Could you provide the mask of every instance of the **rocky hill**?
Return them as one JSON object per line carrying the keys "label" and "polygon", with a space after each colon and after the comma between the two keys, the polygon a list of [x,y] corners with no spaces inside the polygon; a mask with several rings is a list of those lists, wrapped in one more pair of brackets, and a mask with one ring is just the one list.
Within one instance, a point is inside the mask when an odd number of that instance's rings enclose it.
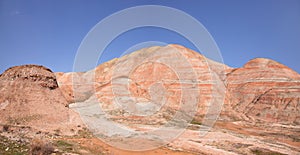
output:
{"label": "rocky hill", "polygon": [[[3,129],[0,133],[0,154],[9,152],[11,147],[7,141],[14,140],[13,144],[20,143],[24,145],[20,139],[27,137],[33,138],[40,137],[50,140],[56,146],[59,155],[63,152],[81,154],[160,154],[164,153],[179,154],[299,154],[300,150],[299,128],[300,118],[300,75],[286,66],[270,59],[258,58],[249,61],[242,68],[233,68],[209,59],[198,53],[182,46],[173,44],[162,47],[156,46],[142,49],[122,57],[111,60],[98,66],[94,69],[86,72],[54,73],[46,67],[35,65],[27,65],[12,67],[0,75],[0,125]],[[172,121],[171,125],[176,124],[178,128],[174,128],[174,132],[182,128],[186,129],[183,133],[166,145],[151,151],[138,152],[126,151],[108,145],[93,136],[86,128],[90,122],[94,122],[93,118],[101,119],[104,115],[111,121],[135,131],[146,131],[160,127]],[[88,105],[92,101],[103,107],[101,115],[93,115],[91,121],[83,123],[84,117],[80,117],[76,110],[79,105]],[[146,139],[130,139],[133,135],[126,135],[120,139],[108,139],[118,141],[122,146],[125,142],[133,146],[143,145]],[[206,136],[200,137],[198,131],[209,126],[213,127]],[[106,122],[99,125],[108,132],[115,131]],[[175,134],[166,132],[166,136]],[[122,132],[117,134],[122,137]]]}
{"label": "rocky hill", "polygon": [[276,123],[295,124],[299,125],[300,121],[300,75],[291,69],[273,60],[261,58],[257,58],[249,61],[243,67],[235,69],[231,72],[227,74],[227,87],[228,101],[230,105],[230,109],[234,111],[236,116],[241,116],[240,118],[253,121],[264,121]]}
{"label": "rocky hill", "polygon": [[76,129],[76,126],[82,122],[76,116],[74,120],[75,113],[68,108],[68,103],[59,88],[54,73],[46,67],[34,65],[24,65],[10,68],[0,75],[0,123],[2,124],[18,126],[29,126],[37,130],[50,132],[54,132],[54,130],[59,130],[63,133],[70,133],[70,129],[72,128]]}
{"label": "rocky hill", "polygon": [[[260,58],[254,59],[248,62],[241,68],[232,68],[208,59],[196,52],[179,45],[169,45],[165,47],[153,47],[142,49],[126,56],[110,61],[98,66],[93,70],[83,73],[56,73],[58,78],[58,82],[63,91],[63,93],[68,100],[74,102],[75,98],[79,101],[83,101],[89,98],[92,94],[96,94],[103,107],[114,109],[112,106],[115,98],[119,95],[112,91],[121,88],[114,88],[115,77],[129,76],[130,82],[123,83],[123,87],[129,90],[127,95],[138,99],[144,99],[143,103],[151,100],[151,89],[164,89],[168,110],[173,109],[178,110],[179,105],[182,92],[181,85],[179,78],[192,79],[197,79],[195,83],[199,89],[198,109],[196,114],[199,118],[203,118],[208,106],[212,103],[224,103],[222,115],[225,119],[287,123],[299,124],[300,110],[300,75],[288,67],[269,59]],[[184,73],[179,70],[175,72],[174,68],[184,68],[185,70],[190,67],[190,73]],[[157,60],[146,59],[153,56]],[[177,52],[169,52],[174,48]],[[177,54],[181,54],[182,61]],[[172,61],[167,60],[172,57]],[[129,75],[124,75],[126,71]],[[75,97],[73,90],[76,91]],[[158,60],[160,63],[154,62]],[[183,66],[187,64],[191,66]],[[157,99],[163,99],[158,97]]]}

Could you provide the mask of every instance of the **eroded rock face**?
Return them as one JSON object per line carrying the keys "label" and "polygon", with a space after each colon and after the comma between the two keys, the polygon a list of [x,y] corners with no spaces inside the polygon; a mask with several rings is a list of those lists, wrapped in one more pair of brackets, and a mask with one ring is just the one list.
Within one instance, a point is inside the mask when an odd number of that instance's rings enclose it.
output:
{"label": "eroded rock face", "polygon": [[73,72],[67,73],[59,72],[55,73],[59,86],[62,91],[63,94],[69,103],[80,102],[82,102],[88,99],[94,94],[97,93],[94,91],[96,91],[95,87],[99,85],[104,85],[109,83],[111,79],[110,75],[112,67],[118,59],[114,59],[96,67],[94,70],[92,70],[85,72]]}
{"label": "eroded rock face", "polygon": [[[76,97],[71,97],[71,100],[83,101],[77,99],[85,93],[93,92],[96,96],[101,104],[102,108],[110,113],[114,116],[124,119],[142,123],[153,123],[153,121],[163,123],[173,115],[179,108],[189,106],[190,111],[196,110],[196,114],[200,118],[204,117],[211,102],[217,102],[222,103],[224,99],[225,87],[223,81],[225,77],[225,71],[232,69],[225,65],[208,59],[196,52],[179,45],[170,45],[163,47],[151,47],[142,49],[117,59],[112,60],[97,67],[94,70],[83,73],[77,77],[76,73],[72,73],[78,83],[73,81],[73,86],[71,80],[71,74],[67,73],[60,75],[57,74],[59,84],[62,89],[68,91],[63,94],[72,94]],[[128,114],[139,109],[149,110],[147,113],[154,109],[163,110],[157,113],[148,121],[145,120],[149,117]],[[198,94],[194,105],[188,104],[192,99],[191,95],[196,92]],[[126,110],[118,110],[120,105],[125,105]],[[88,88],[86,83],[93,83],[93,86]],[[148,108],[133,108],[142,106],[144,107],[149,106]],[[77,89],[69,90],[76,85]],[[74,91],[79,92],[77,95],[74,95]],[[191,91],[197,88],[197,92]],[[132,107],[132,110],[126,108]],[[188,110],[184,113],[190,113]],[[126,94],[124,97],[122,94]]]}
{"label": "eroded rock face", "polygon": [[[187,107],[185,100],[180,100],[183,93],[181,87],[193,89],[196,85],[199,89],[199,98],[197,103],[198,109],[196,115],[199,119],[189,124],[192,130],[188,128],[184,134],[168,145],[175,149],[186,150],[197,153],[216,154],[244,153],[252,154],[261,150],[273,153],[297,154],[299,150],[299,113],[300,79],[299,74],[287,67],[272,60],[259,58],[251,60],[242,67],[235,69],[208,59],[193,51],[178,45],[171,45],[164,47],[153,47],[142,49],[119,59],[115,59],[100,65],[93,70],[80,73],[57,73],[53,74],[50,70],[42,66],[30,65],[13,67],[0,75],[0,124],[6,124],[31,127],[40,131],[51,132],[60,130],[60,134],[73,133],[78,125],[84,126],[77,114],[65,106],[72,102],[81,102],[80,106],[90,103],[96,103],[92,110],[96,111],[99,104],[106,113],[102,112],[97,115],[89,115],[91,111],[84,111],[87,116],[92,116],[100,120],[104,116],[123,125],[127,125],[136,131],[146,131],[153,128],[160,127],[170,121],[180,106]],[[215,125],[214,130],[209,131],[208,136],[199,137],[199,124],[203,124],[203,114],[209,110],[207,105],[213,100],[223,103],[224,92],[226,97],[224,102],[222,120],[226,117],[230,121],[218,121]],[[136,109],[151,115],[147,116],[130,114],[116,103],[116,98],[126,96],[137,99],[133,102],[122,100],[125,105],[131,106]],[[187,81],[192,74],[186,71],[185,65],[176,59],[176,54],[165,52],[173,48],[190,64],[189,69],[193,69],[196,76],[196,81]],[[101,122],[99,126],[115,135],[115,130],[109,124]],[[157,62],[149,60],[138,65],[134,64],[151,56],[155,52],[163,54],[154,55],[153,60],[161,60]],[[124,71],[129,71],[128,76],[123,75]],[[132,136],[124,136],[121,140],[127,139]],[[174,70],[177,66],[183,72]],[[165,105],[160,105],[162,100],[166,101]],[[174,134],[173,130],[164,135]],[[92,139],[88,138],[88,146]],[[159,111],[153,114],[151,110]],[[185,79],[180,82],[180,78]],[[117,88],[114,93],[113,88]],[[82,137],[78,140],[82,142]],[[242,120],[237,122],[235,119]],[[170,63],[174,65],[166,65]],[[186,113],[190,112],[182,110]]]}
{"label": "eroded rock face", "polygon": [[[175,48],[180,55],[187,60],[197,77],[197,86],[200,92],[199,95],[197,115],[201,118],[207,113],[208,107],[213,100],[217,103],[224,103],[223,107],[222,118],[246,120],[258,120],[270,122],[287,123],[294,123],[299,124],[299,110],[300,78],[299,74],[287,67],[273,60],[261,58],[253,59],[240,68],[232,68],[225,65],[208,59],[196,52],[179,45],[169,45],[165,47],[153,47],[142,49],[120,58],[112,60],[100,65],[93,70],[85,73],[59,73],[58,79],[59,84],[68,100],[74,102],[74,96],[77,96],[77,101],[83,101],[88,99],[90,95],[95,94],[102,107],[118,117],[129,115],[121,111],[114,111],[117,97],[116,92],[113,92],[114,86],[114,78],[125,77],[130,80],[119,85],[127,89],[120,88],[120,93],[125,92],[131,97],[136,98],[136,102],[143,103],[158,102],[158,100],[166,100],[165,109],[167,113],[162,114],[162,122],[173,115],[174,111],[177,111],[180,106],[182,94],[181,86],[178,73],[171,67],[163,63],[159,63],[151,61],[143,62],[137,66],[133,64],[153,56],[152,54],[158,51],[162,54],[154,56],[153,60],[158,60],[162,61],[168,58],[171,58],[169,63],[177,64],[180,69],[186,67],[176,59],[176,53],[163,52]],[[74,86],[71,80],[71,75],[75,76],[76,89],[73,90]],[[131,73],[125,76],[123,74],[128,69]],[[135,116],[127,120],[141,119]],[[155,120],[160,120],[160,117],[155,116]],[[162,105],[151,105],[150,107],[160,106]],[[184,73],[187,77],[192,74]],[[78,95],[73,95],[75,90]],[[211,107],[215,107],[219,105],[211,105]]]}
{"label": "eroded rock face", "polygon": [[286,123],[288,124],[293,123],[299,124],[300,112],[300,75],[287,67],[279,63],[268,59],[258,58],[250,61],[244,65],[244,67],[236,69],[227,75],[227,90],[228,96],[227,100],[230,106],[227,109],[235,114],[234,115],[244,119],[253,119],[271,122]]}
{"label": "eroded rock face", "polygon": [[50,89],[54,89],[58,88],[58,86],[55,75],[53,74],[51,70],[45,67],[36,65],[24,65],[22,66],[18,66],[12,67],[8,69],[0,76],[0,80],[5,81],[30,81],[36,83],[38,83],[40,86],[45,87]]}
{"label": "eroded rock face", "polygon": [[79,116],[72,111],[67,107],[68,103],[58,87],[54,73],[49,69],[42,66],[32,65],[24,65],[22,66],[17,66],[6,70],[0,77],[0,123],[3,124],[14,125],[29,126],[41,131],[54,132],[54,130],[59,130],[63,133],[70,133],[70,128],[76,129],[76,125],[81,123]]}

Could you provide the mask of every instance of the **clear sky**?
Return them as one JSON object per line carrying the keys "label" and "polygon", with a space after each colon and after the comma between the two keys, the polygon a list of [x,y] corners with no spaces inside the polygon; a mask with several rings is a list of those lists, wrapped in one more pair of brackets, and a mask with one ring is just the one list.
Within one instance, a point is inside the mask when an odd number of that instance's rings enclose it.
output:
{"label": "clear sky", "polygon": [[[215,40],[219,47],[223,57],[225,64],[234,67],[240,67],[249,60],[258,57],[270,58],[286,65],[300,73],[300,0],[228,0],[224,1],[220,0],[184,0],[180,1],[172,0],[159,1],[151,0],[147,1],[141,0],[106,0],[108,1],[92,0],[87,1],[81,0],[47,0],[43,1],[37,0],[0,0],[0,73],[9,67],[24,64],[36,64],[43,65],[51,69],[55,72],[63,71],[68,72],[72,71],[74,59],[78,48],[82,40],[92,27],[106,17],[116,12],[126,8],[140,5],[161,5],[175,8],[183,11],[191,15],[203,24]],[[132,46],[141,42],[150,41],[156,41],[181,44],[190,48],[195,49],[191,43],[181,36],[173,32],[157,28],[146,27],[129,31],[116,38],[106,49],[102,58],[98,61],[101,63],[118,56]]]}

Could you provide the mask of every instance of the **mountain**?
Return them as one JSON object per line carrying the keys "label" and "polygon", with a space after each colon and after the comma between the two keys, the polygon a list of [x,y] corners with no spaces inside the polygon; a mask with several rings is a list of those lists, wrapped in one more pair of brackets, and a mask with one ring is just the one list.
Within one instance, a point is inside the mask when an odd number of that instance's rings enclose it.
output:
{"label": "mountain", "polygon": [[[112,79],[119,77],[126,76],[131,81],[123,84],[123,88],[129,89],[127,96],[131,96],[135,98],[137,103],[142,99],[146,102],[153,101],[151,97],[151,89],[164,89],[166,96],[166,103],[168,111],[171,109],[178,110],[182,92],[180,80],[196,79],[197,88],[199,88],[199,98],[197,102],[198,110],[197,108],[196,116],[202,119],[208,111],[208,106],[212,103],[216,103],[218,108],[220,103],[224,103],[221,116],[227,119],[239,119],[244,120],[299,124],[300,110],[300,75],[288,67],[270,59],[258,58],[249,61],[242,68],[232,68],[226,65],[211,60],[196,52],[179,45],[170,45],[163,47],[155,47],[145,48],[124,56],[118,59],[114,59],[98,66],[93,70],[83,73],[56,73],[58,78],[58,82],[63,91],[63,93],[68,100],[74,102],[74,93],[72,87],[76,93],[77,102],[87,100],[94,92],[105,109],[110,110],[114,109],[114,98],[120,95],[112,90],[120,89],[117,81]],[[72,76],[74,80],[75,85],[72,84]],[[185,73],[188,69],[190,73]]]}
{"label": "mountain", "polygon": [[243,67],[232,70],[232,72],[228,73],[226,78],[227,86],[228,101],[230,104],[230,108],[234,111],[236,115],[247,120],[252,119],[251,121],[264,121],[276,123],[293,124],[300,125],[300,75],[291,69],[273,60],[261,58],[256,58],[246,63]]}
{"label": "mountain", "polygon": [[[180,45],[171,44],[163,47],[157,46],[145,48],[101,64],[94,69],[84,72],[54,73],[46,67],[35,65],[27,65],[11,67],[0,75],[0,125],[3,129],[0,133],[0,154],[4,154],[11,150],[17,150],[37,138],[49,140],[56,149],[56,153],[99,154],[215,154],[299,154],[300,150],[299,128],[300,118],[300,75],[288,67],[273,60],[262,58],[253,59],[240,68],[233,68],[221,63],[211,60],[196,52]],[[99,135],[95,127],[103,130],[111,136],[102,136],[101,141],[95,137]],[[118,126],[134,131],[133,133],[115,132]],[[154,148],[154,150],[138,152],[131,151],[135,148],[149,149],[148,145]],[[144,138],[136,137],[136,132],[141,133],[151,131]],[[211,128],[205,136],[198,135],[204,130]],[[101,106],[101,113],[92,113],[98,110],[94,106]],[[102,120],[104,116],[110,121],[95,123]],[[88,131],[87,127],[92,131],[98,134],[94,135]],[[157,131],[153,138],[151,130]],[[159,141],[161,145],[156,145],[155,141]],[[11,143],[19,147],[11,147]],[[166,130],[159,130],[162,126]]]}

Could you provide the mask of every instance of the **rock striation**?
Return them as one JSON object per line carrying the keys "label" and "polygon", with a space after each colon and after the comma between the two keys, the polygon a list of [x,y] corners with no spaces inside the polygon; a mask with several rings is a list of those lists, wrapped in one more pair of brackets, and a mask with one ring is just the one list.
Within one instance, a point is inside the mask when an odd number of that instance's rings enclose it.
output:
{"label": "rock striation", "polygon": [[[167,115],[161,114],[167,118],[172,116],[172,111],[178,111],[182,102],[182,83],[179,82],[180,77],[188,77],[192,75],[191,73],[179,73],[174,70],[174,66],[169,66],[164,63],[159,63],[155,60],[162,62],[171,59],[168,63],[175,64],[182,69],[192,68],[193,72],[196,77],[196,85],[199,89],[198,104],[193,108],[197,108],[197,115],[201,119],[208,113],[213,115],[214,111],[218,113],[218,109],[210,108],[211,107],[219,107],[210,103],[224,103],[221,119],[237,119],[251,121],[255,120],[258,121],[299,124],[300,109],[300,77],[298,73],[287,67],[273,60],[261,58],[257,58],[250,61],[240,68],[232,68],[220,63],[211,60],[196,52],[179,45],[169,45],[164,47],[151,47],[142,49],[100,65],[93,70],[83,73],[57,73],[58,80],[59,84],[68,100],[74,102],[74,91],[77,91],[77,100],[84,101],[93,94],[95,94],[102,107],[119,117],[120,116],[129,115],[123,111],[114,111],[118,101],[114,100],[124,91],[126,95],[135,98],[134,105],[153,102],[166,101],[165,108],[169,111]],[[130,80],[116,85],[114,79],[123,76]],[[186,66],[181,62],[176,54],[185,59],[190,66]],[[161,105],[156,105],[151,108],[158,108],[165,109]],[[76,89],[71,81],[71,77],[77,81],[75,84]],[[127,105],[129,101],[125,101],[121,103]],[[119,95],[115,90],[122,90]],[[177,52],[167,52],[175,49]],[[157,116],[155,120],[161,120]],[[150,56],[154,60],[148,59]],[[127,75],[123,74],[125,72],[129,73]],[[167,121],[162,118],[162,122]],[[136,116],[132,118],[141,118]],[[136,64],[140,61],[139,65]]]}
{"label": "rock striation", "polygon": [[51,70],[45,67],[36,65],[25,65],[21,66],[18,66],[12,67],[8,69],[2,74],[0,75],[0,79],[3,81],[30,81],[36,83],[38,83],[40,86],[45,87],[50,89],[54,89],[58,88],[58,86],[55,75],[53,74]]}
{"label": "rock striation", "polygon": [[81,123],[77,114],[72,111],[67,107],[68,103],[62,94],[58,86],[54,73],[46,67],[34,65],[24,65],[9,68],[4,73],[0,75],[0,123],[2,124],[22,126],[29,126],[38,130],[43,131],[52,132],[59,129],[62,132],[66,131],[68,133],[72,127],[76,130],[76,125]]}
{"label": "rock striation", "polygon": [[[179,45],[168,45],[163,47],[157,46],[145,48],[116,59],[106,62],[87,72],[54,73],[46,67],[35,65],[23,65],[10,68],[0,75],[0,125],[4,128],[0,133],[14,139],[25,136],[34,137],[44,136],[52,140],[71,139],[63,135],[76,135],[70,144],[77,143],[72,150],[88,146],[92,149],[104,147],[108,146],[90,136],[85,130],[87,126],[94,133],[101,135],[101,140],[110,144],[129,144],[130,148],[139,144],[153,146],[155,140],[170,142],[166,147],[176,150],[186,150],[198,154],[236,154],[271,153],[294,154],[299,153],[300,95],[300,75],[286,66],[270,59],[258,58],[249,61],[243,67],[233,68],[209,59],[198,53]],[[199,132],[208,129],[210,125],[215,125],[206,136],[199,136]],[[129,133],[123,130],[141,131],[145,136],[136,138],[136,133]],[[151,131],[159,134],[151,138]],[[175,135],[177,139],[168,139]],[[81,117],[75,112],[81,112]],[[116,153],[115,149],[109,153]],[[132,152],[124,151],[130,155]],[[220,111],[220,117],[216,117]],[[81,120],[85,120],[86,126]],[[10,137],[15,134],[19,136]],[[146,140],[150,137],[150,141]]]}
{"label": "rock striation", "polygon": [[251,119],[264,121],[290,124],[292,123],[299,124],[300,118],[300,75],[286,66],[270,59],[257,58],[252,60],[251,60],[242,67],[233,70],[227,74],[227,100],[231,106],[227,108],[230,112],[234,112],[237,117],[245,119]]}
{"label": "rock striation", "polygon": [[[223,64],[210,60],[196,52],[179,45],[169,45],[164,47],[157,46],[146,48],[140,50],[124,56],[118,59],[114,59],[110,61],[98,66],[94,70],[79,74],[73,73],[64,73],[66,74],[57,73],[58,81],[61,88],[66,87],[63,91],[73,87],[80,87],[80,81],[83,81],[81,88],[67,91],[65,94],[74,94],[74,90],[79,93],[69,100],[74,100],[76,97],[79,102],[83,94],[93,92],[101,104],[102,108],[110,113],[113,118],[125,120],[129,120],[140,123],[151,123],[155,122],[159,124],[166,123],[178,109],[183,110],[185,114],[189,114],[194,113],[201,120],[207,113],[213,115],[219,112],[211,111],[211,103],[215,103],[216,107],[220,108],[222,104],[216,105],[222,103],[225,97],[225,86],[223,82],[225,78],[225,72],[231,69],[231,68]],[[93,86],[83,89],[83,83],[93,83]],[[143,113],[155,114],[151,117],[139,115]],[[79,83],[70,82],[73,74],[73,80],[79,81]],[[190,95],[196,93],[196,99]],[[181,102],[185,102],[186,106],[182,106]],[[155,109],[159,112],[154,113]],[[191,102],[194,98],[195,102]],[[89,75],[94,77],[86,76]],[[137,110],[144,109],[141,111]]]}

